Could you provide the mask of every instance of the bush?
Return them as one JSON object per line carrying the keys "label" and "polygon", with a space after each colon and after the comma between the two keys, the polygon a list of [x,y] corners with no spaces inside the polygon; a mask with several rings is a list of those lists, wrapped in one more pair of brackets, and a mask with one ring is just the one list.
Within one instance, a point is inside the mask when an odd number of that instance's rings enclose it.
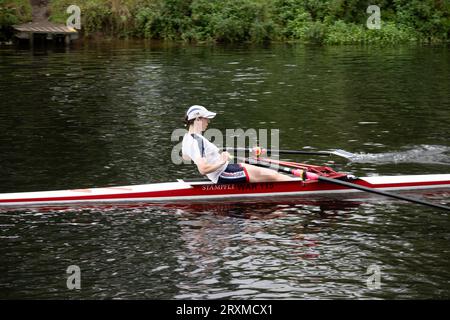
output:
{"label": "bush", "polygon": [[[108,33],[112,35],[121,36],[128,36],[128,34],[133,32],[133,21],[130,10],[133,0],[125,1],[89,0],[77,0],[76,3],[80,8],[81,12],[81,28],[85,35],[89,35],[96,32]],[[67,19],[70,15],[66,11],[69,6],[75,1],[71,0],[51,0],[50,5],[50,20],[56,23],[61,23],[65,24]]]}
{"label": "bush", "polygon": [[0,41],[4,41],[11,38],[13,33],[12,25],[23,23],[31,20],[31,6],[29,1],[25,0],[0,0]]}
{"label": "bush", "polygon": [[152,38],[157,37],[158,33],[156,29],[156,25],[158,25],[159,10],[155,7],[145,7],[139,10],[136,15],[136,20],[135,24],[136,28],[135,35],[142,36],[146,38]]}
{"label": "bush", "polygon": [[[377,0],[381,10],[382,29],[378,30],[370,30],[366,28],[368,0],[183,0],[76,0],[82,11],[82,27],[86,34],[100,31],[106,34],[123,37],[133,36],[154,39],[192,41],[242,42],[246,41],[259,42],[274,40],[297,40],[307,42],[334,44],[363,43],[394,43],[408,41],[424,40],[436,42],[450,40],[450,1],[444,0]],[[68,0],[51,0],[51,15],[53,20],[64,23],[68,16],[64,11],[74,1]],[[10,12],[2,9],[3,20],[11,19]],[[19,1],[1,0],[11,4]]]}
{"label": "bush", "polygon": [[401,24],[406,26],[421,34],[430,41],[441,39],[445,40],[450,39],[450,2],[445,0],[440,1],[432,0],[394,0],[395,7],[398,13],[397,21]]}
{"label": "bush", "polygon": [[221,1],[215,0],[196,0],[191,4],[193,27],[194,31],[192,36],[198,41],[213,39],[220,42],[229,42],[248,41],[259,42],[269,40],[275,38],[277,31],[276,25],[272,19],[272,8],[267,1],[249,0],[242,1],[228,0]]}
{"label": "bush", "polygon": [[342,21],[336,21],[329,29],[324,43],[329,44],[369,44],[373,43],[384,44],[392,44],[418,40],[418,34],[411,29],[406,27],[400,27],[391,22],[382,23],[381,29],[370,30],[360,25],[352,24],[348,24]]}

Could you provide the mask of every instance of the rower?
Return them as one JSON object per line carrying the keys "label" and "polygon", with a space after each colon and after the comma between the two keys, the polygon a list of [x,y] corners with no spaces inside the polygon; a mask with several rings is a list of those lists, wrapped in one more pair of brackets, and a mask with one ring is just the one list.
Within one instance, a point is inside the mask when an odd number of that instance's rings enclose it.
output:
{"label": "rower", "polygon": [[[183,159],[188,160],[192,160],[197,166],[199,173],[208,177],[212,182],[221,184],[232,183],[255,182],[288,181],[294,180],[294,178],[277,172],[273,170],[245,163],[234,164],[229,162],[231,157],[229,153],[225,151],[220,153],[218,147],[205,138],[202,134],[207,128],[210,120],[216,116],[216,113],[208,111],[205,107],[198,105],[193,105],[187,110],[185,118],[185,123],[188,128],[188,132],[184,136],[182,144],[182,149]],[[304,179],[306,173],[302,170],[295,170],[295,174]]]}

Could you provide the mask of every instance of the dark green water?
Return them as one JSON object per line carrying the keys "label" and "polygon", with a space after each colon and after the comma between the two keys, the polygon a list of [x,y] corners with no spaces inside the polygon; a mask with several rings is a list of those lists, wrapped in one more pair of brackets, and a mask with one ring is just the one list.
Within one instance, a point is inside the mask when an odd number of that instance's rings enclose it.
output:
{"label": "dark green water", "polygon": [[[275,46],[267,47],[168,47],[119,42],[102,44],[87,44],[64,52],[50,51],[33,53],[12,48],[0,48],[0,192],[32,191],[159,182],[198,176],[193,166],[171,164],[172,130],[182,127],[181,120],[189,104],[202,104],[219,114],[210,126],[219,129],[280,129],[280,144],[283,149],[308,147],[318,149],[339,148],[364,155],[358,161],[350,162],[337,158],[292,157],[288,159],[324,164],[359,175],[450,173],[450,53],[448,47],[402,47],[392,48]],[[257,299],[316,299],[342,298],[379,299],[450,298],[450,222],[447,213],[412,204],[378,198],[367,202],[334,201],[305,203],[289,202],[233,204],[211,204],[162,208],[145,206],[127,207],[33,209],[0,211],[0,298],[32,298]],[[77,264],[81,270],[81,290],[68,290],[66,268]],[[381,287],[373,289],[367,287],[367,268],[376,264],[381,270]],[[449,203],[449,190],[445,193],[428,193],[417,195],[437,203]]]}

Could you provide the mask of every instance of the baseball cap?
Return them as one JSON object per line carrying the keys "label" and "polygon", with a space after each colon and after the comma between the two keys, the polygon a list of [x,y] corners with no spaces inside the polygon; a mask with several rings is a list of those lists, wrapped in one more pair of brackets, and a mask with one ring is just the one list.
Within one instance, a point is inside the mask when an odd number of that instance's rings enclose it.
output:
{"label": "baseball cap", "polygon": [[190,120],[201,117],[204,118],[214,118],[216,115],[216,113],[208,111],[206,108],[200,105],[192,105],[188,110],[186,114],[187,118],[187,120]]}

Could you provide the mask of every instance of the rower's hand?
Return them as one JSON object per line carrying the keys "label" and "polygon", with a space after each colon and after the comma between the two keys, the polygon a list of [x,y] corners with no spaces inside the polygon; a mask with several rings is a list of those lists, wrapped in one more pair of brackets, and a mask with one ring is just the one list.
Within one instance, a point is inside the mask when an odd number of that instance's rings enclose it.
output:
{"label": "rower's hand", "polygon": [[258,146],[256,146],[252,148],[252,151],[256,157],[258,157],[266,153],[266,150]]}
{"label": "rower's hand", "polygon": [[229,153],[225,151],[221,153],[221,159],[223,163],[225,163],[231,159],[231,157]]}

